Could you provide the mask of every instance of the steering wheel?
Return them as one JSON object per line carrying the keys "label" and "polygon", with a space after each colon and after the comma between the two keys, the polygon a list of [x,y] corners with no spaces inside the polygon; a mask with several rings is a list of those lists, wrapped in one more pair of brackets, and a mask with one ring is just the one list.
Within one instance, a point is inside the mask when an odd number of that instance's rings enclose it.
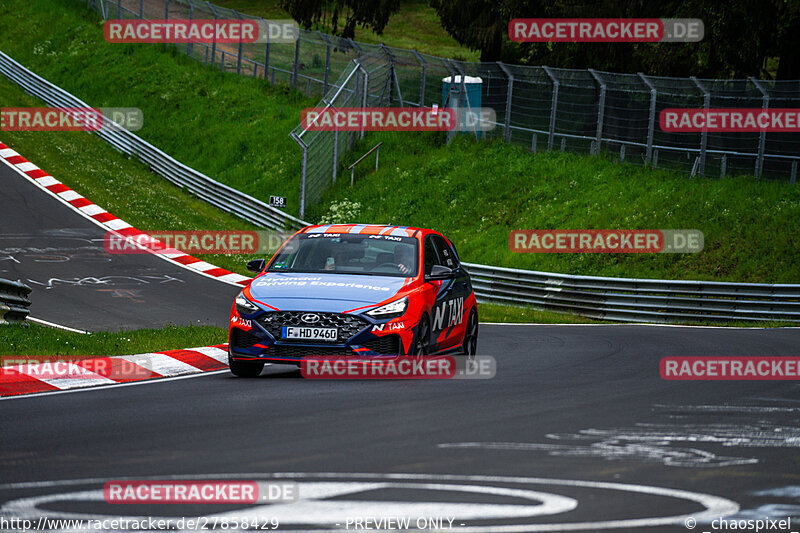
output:
{"label": "steering wheel", "polygon": [[375,267],[375,270],[382,269],[380,268],[386,267],[390,267],[399,272],[400,270],[398,264],[391,262],[385,262]]}

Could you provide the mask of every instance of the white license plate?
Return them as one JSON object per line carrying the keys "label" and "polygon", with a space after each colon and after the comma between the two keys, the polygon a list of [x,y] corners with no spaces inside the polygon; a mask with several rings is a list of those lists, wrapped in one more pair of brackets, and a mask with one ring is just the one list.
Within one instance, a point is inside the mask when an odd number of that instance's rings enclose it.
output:
{"label": "white license plate", "polygon": [[285,326],[282,329],[282,338],[287,339],[304,340],[331,341],[336,341],[338,337],[338,330],[335,328],[300,327],[299,327]]}

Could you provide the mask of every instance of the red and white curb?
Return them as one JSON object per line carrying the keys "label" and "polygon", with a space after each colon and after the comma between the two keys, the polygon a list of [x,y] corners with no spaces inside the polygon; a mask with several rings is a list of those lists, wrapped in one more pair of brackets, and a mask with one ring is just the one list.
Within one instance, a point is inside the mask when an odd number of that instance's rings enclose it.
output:
{"label": "red and white curb", "polygon": [[[48,193],[107,231],[112,231],[124,237],[130,237],[141,243],[148,239],[154,242],[159,242],[149,237],[146,233],[134,228],[129,224],[95,204],[57,180],[0,141],[0,159]],[[251,278],[218,267],[175,249],[169,249],[151,253],[173,263],[206,276],[231,284],[243,286],[249,284]]]}
{"label": "red and white curb", "polygon": [[[152,379],[187,375],[227,369],[227,343],[221,345],[121,356],[73,359],[68,356],[52,356],[54,362],[42,362],[7,366],[0,368],[0,397],[52,392],[79,388],[114,385]],[[25,359],[25,356],[7,356],[10,358]],[[54,370],[56,360],[63,363]],[[106,369],[101,373],[95,372],[100,368]]]}

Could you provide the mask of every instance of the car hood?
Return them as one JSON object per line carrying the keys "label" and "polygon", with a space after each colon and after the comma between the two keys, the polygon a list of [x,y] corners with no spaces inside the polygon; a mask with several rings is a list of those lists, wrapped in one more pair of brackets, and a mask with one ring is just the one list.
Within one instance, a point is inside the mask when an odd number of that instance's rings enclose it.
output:
{"label": "car hood", "polygon": [[302,310],[326,312],[340,312],[377,304],[394,296],[404,285],[406,278],[389,276],[380,276],[337,274],[296,273],[270,272],[256,278],[250,285],[250,293],[256,300],[281,310]]}

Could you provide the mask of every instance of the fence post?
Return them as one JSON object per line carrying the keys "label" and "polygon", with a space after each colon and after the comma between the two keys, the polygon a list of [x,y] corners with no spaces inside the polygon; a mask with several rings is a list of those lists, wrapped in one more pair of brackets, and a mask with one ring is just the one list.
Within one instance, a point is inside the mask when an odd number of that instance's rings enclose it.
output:
{"label": "fence post", "polygon": [[603,127],[605,102],[607,90],[607,87],[601,76],[593,69],[588,69],[589,72],[600,86],[600,90],[598,102],[598,111],[596,135],[596,150],[595,155],[598,155],[601,148],[601,143]]}
{"label": "fence post", "polygon": [[[390,86],[396,81],[395,64],[395,57],[384,43],[381,43],[380,46],[381,49],[388,58],[390,63],[389,68],[390,82],[389,80]],[[394,101],[393,97],[393,93],[390,88],[389,95],[389,107],[393,106]],[[401,107],[402,105],[402,96],[401,98]]]}
{"label": "fence post", "polygon": [[558,92],[560,83],[548,66],[541,67],[545,70],[553,85],[553,92],[551,106],[551,112],[549,128],[548,146],[548,150],[552,150],[554,138],[556,117],[558,100]]}
{"label": "fence post", "polygon": [[265,80],[268,80],[269,65],[270,53],[270,33],[269,29],[271,22],[264,19],[262,19],[262,23],[266,24],[267,30],[267,37],[265,47],[264,77]]}
{"label": "fence post", "polygon": [[[755,178],[759,179],[763,172],[763,167],[765,144],[766,131],[762,130],[759,135],[758,154],[755,167]],[[762,95],[762,109],[766,111],[769,107],[769,94],[762,85],[758,79],[757,81],[754,77],[750,77],[749,79]]]}
{"label": "fence post", "polygon": [[357,59],[360,66],[360,61],[362,54],[362,50],[361,48],[353,39],[347,38],[348,43],[357,51]]}
{"label": "fence post", "polygon": [[164,21],[169,20],[169,0],[165,0],[165,8]]}
{"label": "fence post", "polygon": [[419,106],[424,107],[425,98],[426,80],[426,76],[427,64],[420,54],[416,50],[412,50],[415,56],[420,63],[422,68]]}
{"label": "fence post", "polygon": [[121,6],[121,1],[123,0],[117,0],[117,19],[122,19]]}
{"label": "fence post", "polygon": [[[243,51],[243,40],[239,39],[238,47],[237,62],[237,75],[241,75],[241,70]],[[238,20],[242,20],[242,16],[238,11],[234,10]]]}
{"label": "fence post", "polygon": [[[216,51],[216,34],[215,37],[212,41],[211,54],[211,66],[213,67],[215,63]],[[209,8],[211,9],[214,16],[215,22],[218,18],[217,12],[215,6],[209,2],[207,2]],[[223,57],[224,59],[224,54]]]}
{"label": "fence post", "polygon": [[304,217],[306,194],[307,160],[308,156],[308,145],[295,133],[291,131],[290,135],[301,147],[302,151],[301,170],[300,201],[299,212],[299,218],[303,219]]}
{"label": "fence post", "polygon": [[657,92],[655,87],[652,83],[643,73],[639,72],[638,75],[649,89],[650,91],[650,104],[648,126],[646,157],[646,162],[649,163],[652,161],[652,157],[655,119]]}
{"label": "fence post", "polygon": [[334,137],[333,160],[332,183],[336,183],[338,168],[338,149],[339,131],[334,124]]}
{"label": "fence post", "polygon": [[[362,108],[367,108],[369,85],[369,75],[367,70],[363,67],[359,61],[356,61],[357,69],[363,73],[363,79],[362,86],[363,90],[362,101]],[[363,139],[365,131],[363,121],[359,136],[359,139]]]}
{"label": "fence post", "polygon": [[292,79],[292,87],[296,88],[297,84],[299,64],[299,60],[300,46],[301,40],[299,34],[296,43],[294,58],[293,70]]}
{"label": "fence post", "polygon": [[[400,106],[403,107],[405,106],[404,100],[402,96],[401,88],[399,83],[399,79],[397,75],[396,64],[396,57],[392,53],[392,74],[394,79],[395,87],[397,91],[400,102]],[[389,47],[386,47],[387,51],[390,51]]]}
{"label": "fence post", "polygon": [[[188,0],[189,6],[190,6],[190,10],[189,21],[193,20],[194,14],[194,5],[192,0]],[[187,44],[187,55],[191,57],[193,50],[193,44],[190,40]],[[117,0],[120,1],[122,0]]]}
{"label": "fence post", "polygon": [[144,0],[140,0],[140,6],[139,15],[139,19],[142,20],[143,18],[143,14]]}
{"label": "fence post", "polygon": [[503,63],[498,61],[497,63],[500,68],[508,78],[507,100],[505,112],[504,131],[504,139],[506,142],[510,142],[511,134],[510,127],[511,111],[511,107],[513,91],[514,77],[512,73]]}
{"label": "fence post", "polygon": [[326,45],[326,58],[324,74],[323,87],[323,96],[327,95],[329,82],[330,59],[331,53],[331,44],[329,40],[325,34],[318,30],[317,32],[321,38],[322,38]]}
{"label": "fence post", "polygon": [[[699,174],[704,175],[705,170],[706,156],[708,133],[706,130],[701,133],[701,146],[700,151]],[[689,77],[704,94],[704,108],[707,114],[710,107],[710,94],[695,76]]]}

